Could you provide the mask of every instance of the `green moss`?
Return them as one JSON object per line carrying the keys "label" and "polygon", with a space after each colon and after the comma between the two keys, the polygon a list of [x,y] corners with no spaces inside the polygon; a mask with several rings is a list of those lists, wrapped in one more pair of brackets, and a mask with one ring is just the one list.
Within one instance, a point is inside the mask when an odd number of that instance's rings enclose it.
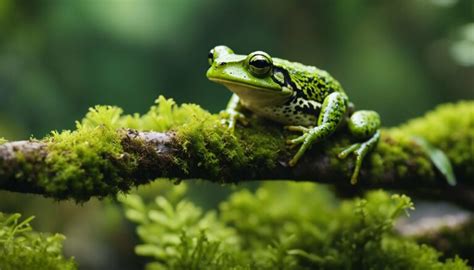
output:
{"label": "green moss", "polygon": [[183,104],[179,106],[175,103],[173,99],[167,99],[160,95],[148,112],[142,115],[139,114],[127,115],[122,116],[118,119],[116,127],[128,128],[145,131],[154,131],[161,132],[175,129],[194,121],[203,121],[203,119],[207,119],[210,114],[195,104]]}
{"label": "green moss", "polygon": [[98,106],[89,111],[82,123],[77,122],[77,129],[73,131],[54,132],[46,139],[48,154],[46,158],[47,172],[41,175],[38,185],[42,187],[46,193],[58,199],[73,198],[79,201],[88,200],[92,195],[103,196],[116,193],[120,190],[128,190],[133,183],[132,179],[126,179],[121,175],[126,175],[127,170],[133,169],[133,160],[122,155],[121,136],[116,130],[121,110],[117,108],[108,106]]}
{"label": "green moss", "polygon": [[5,143],[8,141],[2,137],[0,137],[0,145]]}
{"label": "green moss", "polygon": [[21,173],[26,176],[33,171],[38,175],[38,179],[31,179],[27,181],[36,181],[35,185],[41,188],[42,192],[58,199],[72,198],[78,201],[88,200],[92,196],[105,196],[111,194],[115,194],[119,191],[128,191],[135,182],[131,179],[126,178],[127,172],[134,169],[136,157],[124,155],[121,143],[122,135],[117,131],[123,128],[137,128],[141,130],[153,130],[157,131],[168,130],[173,127],[181,125],[190,120],[193,112],[199,112],[199,107],[195,105],[184,105],[178,108],[173,101],[160,97],[148,113],[142,116],[136,115],[122,115],[122,109],[111,106],[98,106],[91,108],[83,120],[76,124],[77,128],[73,131],[52,132],[50,136],[45,139],[47,146],[46,168],[36,168],[35,163],[20,154],[17,155],[17,161],[22,168]]}
{"label": "green moss", "polygon": [[164,131],[172,130],[176,132],[178,139],[184,150],[185,155],[177,158],[176,162],[185,170],[192,169],[195,175],[202,175],[214,179],[218,178],[222,181],[232,181],[233,175],[225,172],[234,172],[241,171],[244,175],[248,175],[252,172],[258,172],[259,168],[268,168],[274,165],[274,161],[279,153],[274,150],[282,147],[284,141],[281,137],[273,135],[282,133],[274,131],[275,127],[271,125],[256,123],[260,120],[253,119],[249,122],[252,128],[236,129],[234,133],[228,130],[222,122],[222,118],[218,115],[214,115],[194,104],[183,104],[179,106],[171,99],[166,99],[160,96],[150,110],[142,116],[136,114],[132,116],[125,116],[120,119],[120,126],[141,130]]}
{"label": "green moss", "polygon": [[[222,181],[232,181],[232,177],[241,179],[257,174],[260,168],[271,168],[279,158],[291,158],[291,152],[284,144],[285,138],[294,134],[281,131],[281,126],[261,119],[250,118],[246,128],[237,127],[233,135],[221,123],[221,118],[217,115],[212,115],[198,106],[186,104],[178,106],[171,100],[160,97],[150,111],[142,116],[135,115],[123,117],[121,126],[155,131],[175,130],[178,134],[184,149],[189,150],[187,156],[180,157],[179,163],[185,168],[193,168],[193,172],[201,170],[201,174],[210,178],[220,177]],[[472,143],[474,139],[474,102],[467,101],[441,106],[434,111],[399,128],[382,131],[382,138],[375,151],[367,158],[371,162],[364,162],[364,165],[371,164],[369,171],[373,181],[380,179],[402,179],[408,175],[416,175],[424,179],[435,179],[435,169],[426,155],[412,139],[413,135],[425,137],[428,141],[446,151],[455,166],[459,167],[457,174],[470,176],[474,176],[474,169],[470,166],[474,161],[474,147]],[[331,166],[336,170],[342,171],[350,177],[353,159],[349,158],[343,161],[337,158],[337,153],[354,141],[343,134],[340,134],[325,142],[319,143],[317,149],[308,154],[324,153],[329,157]],[[242,175],[231,175],[226,171],[240,171]],[[394,174],[387,177],[387,172]],[[442,128],[438,123],[443,123]],[[456,129],[456,134],[451,133]]]}
{"label": "green moss", "polygon": [[[221,122],[219,115],[213,115],[196,105],[190,104],[176,105],[174,101],[160,96],[146,114],[122,115],[122,109],[111,106],[98,106],[91,108],[83,120],[77,123],[77,128],[73,131],[54,132],[44,140],[47,146],[46,167],[38,167],[34,161],[43,157],[27,157],[17,154],[17,161],[22,169],[18,178],[25,177],[27,182],[33,182],[43,193],[58,199],[72,198],[78,201],[88,200],[92,196],[104,196],[122,191],[128,191],[135,181],[127,178],[128,172],[135,169],[137,157],[123,154],[121,129],[130,128],[146,131],[174,131],[183,150],[184,155],[173,157],[176,165],[182,170],[192,169],[194,175],[200,175],[204,178],[232,181],[231,173],[241,171],[243,175],[237,175],[238,179],[256,172],[261,168],[271,167],[279,152],[274,150],[284,144],[282,138],[272,134],[278,133],[272,125],[263,125],[256,120],[251,121],[253,128],[243,129],[232,133]],[[31,180],[28,175],[37,175]],[[162,171],[163,177],[168,172]]]}
{"label": "green moss", "polygon": [[[237,128],[234,132],[229,131],[221,122],[221,120],[218,116],[207,114],[176,129],[178,136],[182,141],[182,145],[189,155],[185,158],[190,161],[199,161],[187,165],[203,171],[203,174],[208,176],[213,179],[219,178],[222,181],[231,181],[234,179],[241,179],[258,173],[261,168],[272,168],[279,152],[274,150],[282,148],[284,141],[281,136],[274,136],[282,132],[274,132],[272,125],[264,125],[256,123],[256,120],[250,122],[251,127],[242,129]],[[236,171],[242,175],[235,175]]]}
{"label": "green moss", "polygon": [[404,134],[404,136],[416,135],[422,137],[445,152],[456,169],[456,175],[469,179],[474,179],[474,150],[474,101],[462,101],[457,103],[440,105],[434,110],[419,118],[412,120],[398,128],[395,128],[390,131],[393,134]]}
{"label": "green moss", "polygon": [[403,238],[393,232],[393,224],[399,216],[414,208],[408,196],[390,195],[382,191],[374,191],[361,198],[339,202],[326,188],[316,184],[304,183],[273,182],[265,184],[254,192],[244,189],[235,193],[227,200],[222,203],[218,212],[213,211],[205,212],[187,200],[168,199],[162,196],[157,197],[154,202],[147,203],[135,194],[120,199],[125,206],[126,216],[138,225],[137,232],[142,242],[135,250],[138,255],[151,258],[153,262],[148,265],[149,269],[348,269],[469,269],[465,262],[458,258],[442,260],[438,251],[426,245],[419,245],[415,241]]}
{"label": "green moss", "polygon": [[33,231],[29,223],[33,218],[31,217],[20,222],[20,214],[7,215],[0,213],[0,268],[4,270],[29,269],[35,269],[39,270],[46,269],[50,270],[55,269],[61,270],[78,269],[72,258],[67,259],[62,254],[62,243],[65,237],[59,234],[49,235],[38,233]]}
{"label": "green moss", "polygon": [[[381,138],[374,152],[368,158],[371,164],[370,174],[375,181],[380,181],[374,178],[385,179],[405,179],[408,174],[417,175],[418,178],[422,178],[428,180],[435,180],[435,171],[429,159],[427,159],[425,154],[415,143],[408,134],[400,133],[392,133],[391,131],[383,130]],[[386,175],[390,172],[392,175]]]}
{"label": "green moss", "polygon": [[[267,122],[263,124],[257,119],[250,119],[250,128],[236,128],[235,132],[229,131],[223,123],[221,116],[211,114],[197,105],[191,104],[183,104],[178,106],[173,100],[160,96],[148,112],[143,115],[139,114],[120,116],[122,110],[114,108],[105,119],[116,119],[110,124],[116,128],[129,128],[147,131],[175,131],[180,144],[185,152],[185,156],[177,157],[175,162],[185,170],[192,169],[195,175],[202,175],[214,179],[218,178],[222,181],[233,180],[229,172],[242,171],[244,175],[257,172],[261,168],[271,168],[280,152],[274,150],[284,148],[284,142],[282,135],[276,136],[274,134],[283,134],[272,124]],[[99,123],[104,122],[103,116],[89,115],[82,123],[91,127],[96,127]],[[98,111],[98,115],[105,115],[105,112]]]}
{"label": "green moss", "polygon": [[[26,157],[18,154],[17,159],[21,169],[16,176],[25,180],[27,185],[37,186],[40,193],[45,193],[58,199],[73,198],[79,201],[87,200],[91,196],[104,196],[121,191],[127,191],[137,182],[127,176],[136,168],[138,160],[143,158],[139,152],[136,156],[124,154],[121,129],[130,128],[142,131],[168,131],[175,132],[178,145],[183,149],[170,159],[171,165],[174,169],[161,168],[160,175],[164,177],[186,176],[189,171],[194,176],[222,182],[232,182],[244,179],[254,179],[263,175],[263,169],[266,174],[281,161],[288,161],[294,152],[285,145],[285,140],[297,134],[281,130],[281,125],[255,117],[248,116],[245,128],[240,122],[233,133],[222,123],[223,115],[213,115],[194,104],[183,104],[179,106],[172,100],[160,96],[146,114],[123,115],[122,109],[110,106],[97,106],[89,110],[85,118],[77,123],[77,129],[73,131],[54,132],[45,139],[49,153],[46,159],[47,167],[40,167],[41,153]],[[424,152],[416,145],[410,136],[415,135],[424,137],[433,144],[445,150],[457,169],[456,174],[460,177],[474,176],[474,170],[470,164],[474,163],[473,128],[474,117],[472,102],[461,102],[457,104],[442,106],[425,117],[412,121],[400,128],[383,130],[381,140],[374,152],[367,156],[363,165],[369,173],[361,176],[373,183],[381,181],[395,182],[399,179],[407,179],[414,175],[424,179],[436,179],[436,171]],[[353,156],[341,161],[336,155],[343,149],[355,141],[345,131],[335,133],[329,140],[319,143],[305,155],[324,155],[321,160],[328,162],[327,175],[347,175],[348,180],[352,172],[354,161]],[[134,145],[139,149],[148,149],[143,145]]]}

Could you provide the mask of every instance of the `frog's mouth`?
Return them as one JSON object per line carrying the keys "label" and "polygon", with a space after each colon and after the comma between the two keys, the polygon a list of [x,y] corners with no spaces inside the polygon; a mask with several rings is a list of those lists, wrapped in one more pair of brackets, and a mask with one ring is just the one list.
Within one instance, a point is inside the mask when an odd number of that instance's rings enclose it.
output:
{"label": "frog's mouth", "polygon": [[294,91],[286,87],[279,87],[279,89],[273,89],[264,88],[242,82],[233,81],[217,78],[208,78],[212,81],[223,85],[231,91],[239,96],[243,103],[250,103],[255,106],[259,106],[278,105],[284,104],[292,94]]}

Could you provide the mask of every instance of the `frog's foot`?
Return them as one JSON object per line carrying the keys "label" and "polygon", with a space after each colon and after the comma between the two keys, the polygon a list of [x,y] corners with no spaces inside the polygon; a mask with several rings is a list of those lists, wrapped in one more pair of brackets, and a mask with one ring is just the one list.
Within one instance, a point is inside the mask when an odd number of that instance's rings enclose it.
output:
{"label": "frog's foot", "polygon": [[[287,144],[291,145],[290,146],[290,150],[294,148],[304,141],[304,138],[308,135],[306,135],[311,129],[311,128],[303,126],[284,126],[285,129],[291,131],[301,132],[304,134],[299,137],[295,139],[291,140],[287,140]],[[293,165],[290,164],[292,167],[294,164]],[[295,163],[296,165],[296,160]]]}
{"label": "frog's foot", "polygon": [[339,158],[344,159],[350,154],[353,153],[356,157],[354,170],[351,179],[351,184],[356,184],[362,163],[363,159],[370,148],[364,143],[356,143],[352,145],[343,150],[338,156]]}
{"label": "frog's foot", "polygon": [[228,110],[221,111],[220,115],[222,116],[222,121],[221,119],[222,124],[227,126],[228,129],[232,132],[234,131],[236,123],[239,122],[245,125],[249,124],[248,123],[245,117],[245,115],[238,111],[230,109],[226,109]]}
{"label": "frog's foot", "polygon": [[346,157],[352,153],[356,156],[355,165],[353,173],[351,179],[351,184],[356,184],[362,163],[363,160],[366,155],[377,143],[379,139],[380,135],[380,131],[377,131],[370,139],[365,142],[361,143],[357,143],[353,144],[345,149],[339,153],[338,157],[342,159],[346,158]]}
{"label": "frog's foot", "polygon": [[290,147],[294,147],[301,144],[299,149],[292,159],[287,163],[291,166],[295,166],[298,161],[311,146],[314,142],[318,141],[323,138],[329,133],[329,129],[325,125],[319,126],[313,128],[309,128],[300,126],[291,126],[285,127],[290,130],[303,132],[303,134],[295,139],[287,140],[287,145],[288,143]]}

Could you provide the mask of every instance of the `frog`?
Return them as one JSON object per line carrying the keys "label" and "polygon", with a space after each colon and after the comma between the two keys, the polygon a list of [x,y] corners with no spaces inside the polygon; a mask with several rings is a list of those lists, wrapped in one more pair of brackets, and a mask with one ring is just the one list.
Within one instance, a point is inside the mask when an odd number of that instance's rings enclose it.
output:
{"label": "frog", "polygon": [[246,121],[242,110],[247,110],[260,117],[282,124],[284,128],[292,132],[300,133],[298,137],[285,141],[291,147],[300,147],[287,163],[291,167],[296,166],[298,162],[313,145],[328,139],[338,130],[345,126],[351,136],[355,138],[354,143],[343,148],[338,154],[339,158],[344,159],[353,154],[355,159],[350,182],[355,185],[358,180],[360,170],[365,156],[375,148],[380,138],[380,131],[381,121],[378,113],[371,110],[356,110],[339,82],[326,71],[316,67],[273,57],[263,51],[255,51],[245,55],[237,54],[230,48],[224,45],[219,45],[210,50],[208,56],[209,67],[206,73],[207,78],[211,81],[223,85],[233,93],[225,110],[227,128],[233,131],[238,121]]}

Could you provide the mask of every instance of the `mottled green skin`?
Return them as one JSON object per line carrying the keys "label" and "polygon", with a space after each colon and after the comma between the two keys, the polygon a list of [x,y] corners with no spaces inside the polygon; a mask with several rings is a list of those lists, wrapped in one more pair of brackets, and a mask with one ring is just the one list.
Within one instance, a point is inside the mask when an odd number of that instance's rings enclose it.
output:
{"label": "mottled green skin", "polygon": [[216,46],[209,54],[210,67],[207,72],[207,76],[210,80],[223,84],[234,93],[227,109],[229,116],[229,127],[234,128],[236,119],[243,116],[238,111],[240,106],[244,107],[261,116],[286,125],[289,130],[303,132],[301,136],[287,142],[293,145],[301,144],[299,150],[289,162],[289,166],[294,166],[312,144],[327,138],[340,126],[347,123],[349,131],[356,137],[364,141],[350,146],[339,155],[342,159],[353,152],[356,156],[356,162],[351,182],[356,183],[363,157],[377,144],[380,134],[379,130],[380,122],[378,114],[373,111],[362,111],[352,112],[352,105],[339,82],[328,73],[315,67],[306,65],[277,58],[272,58],[264,52],[257,51],[247,55],[237,55],[229,48],[225,46]]}

